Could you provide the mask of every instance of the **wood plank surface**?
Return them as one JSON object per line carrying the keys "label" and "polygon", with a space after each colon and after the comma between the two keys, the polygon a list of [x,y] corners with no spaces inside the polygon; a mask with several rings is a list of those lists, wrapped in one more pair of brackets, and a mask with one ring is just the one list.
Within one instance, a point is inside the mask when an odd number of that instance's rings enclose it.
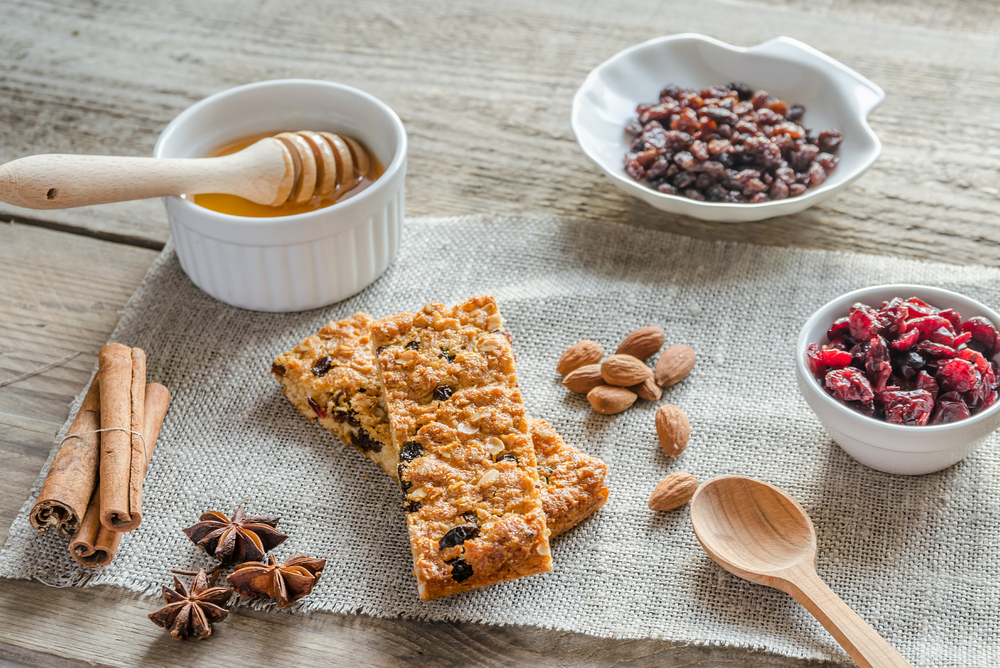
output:
{"label": "wood plank surface", "polygon": [[[194,0],[160,3],[93,0],[77,3],[0,0],[0,163],[28,154],[60,152],[149,156],[158,133],[184,108],[221,89],[258,80],[291,77],[330,79],[360,87],[383,99],[399,113],[409,131],[408,216],[478,213],[564,215],[664,229],[696,237],[891,254],[999,266],[1000,117],[990,112],[1000,100],[1000,4],[990,0],[729,0],[593,0],[497,3],[372,0],[365,2]],[[802,214],[754,224],[709,224],[661,213],[615,190],[578,150],[568,122],[572,96],[590,69],[625,47],[659,35],[698,31],[738,45],[753,45],[779,35],[793,36],[830,54],[884,87],[888,98],[871,119],[885,150],[873,169],[844,193]],[[117,589],[51,589],[33,582],[0,581],[0,658],[41,666],[360,665],[821,666],[733,649],[685,647],[659,641],[620,641],[528,628],[381,620],[363,616],[262,614],[237,609],[209,643],[177,643],[145,619],[157,604]],[[29,211],[0,204],[0,218],[26,220],[32,226],[0,224],[0,382],[71,354],[77,356],[58,367],[0,390],[0,541],[28,493],[75,395],[81,390],[126,301],[169,234],[161,203],[146,201],[54,212]]]}
{"label": "wood plank surface", "polygon": [[[112,587],[55,589],[38,582],[0,580],[0,657],[37,666],[215,666],[220,665],[285,666],[353,665],[360,666],[541,666],[545,665],[728,666],[751,657],[757,666],[798,667],[802,662],[727,648],[698,648],[657,641],[618,641],[527,627],[490,627],[473,624],[433,623],[320,613],[296,615],[235,610],[207,643],[178,643],[145,617],[160,606],[159,601]],[[0,224],[0,351],[0,382],[72,352],[84,351],[70,362],[0,390],[0,503],[0,544],[6,538],[10,524],[43,465],[74,395],[84,387],[100,346],[106,342],[127,299],[156,255],[153,251],[28,226]]]}
{"label": "wood plank surface", "polygon": [[[39,151],[149,155],[159,131],[181,110],[208,94],[249,81],[290,76],[330,79],[365,88],[398,110],[412,138],[406,201],[409,215],[544,212],[657,227],[698,237],[749,240],[763,243],[877,252],[971,263],[1000,264],[1000,229],[993,214],[1000,200],[1000,118],[984,111],[1000,103],[999,4],[989,0],[867,3],[862,0],[797,1],[789,8],[774,0],[693,2],[648,0],[478,3],[395,2],[388,0],[324,4],[310,1],[130,3],[96,0],[87,3],[17,2],[6,1],[0,37],[9,55],[0,60],[0,162]],[[621,49],[654,36],[685,31],[702,32],[739,45],[752,45],[784,33],[812,44],[882,85],[888,97],[871,122],[886,147],[876,167],[846,192],[802,214],[754,224],[718,225],[660,213],[611,187],[577,148],[568,121],[572,96],[589,70]],[[150,201],[40,214],[0,205],[0,214],[38,219],[115,238],[162,243],[168,234],[161,205]]]}

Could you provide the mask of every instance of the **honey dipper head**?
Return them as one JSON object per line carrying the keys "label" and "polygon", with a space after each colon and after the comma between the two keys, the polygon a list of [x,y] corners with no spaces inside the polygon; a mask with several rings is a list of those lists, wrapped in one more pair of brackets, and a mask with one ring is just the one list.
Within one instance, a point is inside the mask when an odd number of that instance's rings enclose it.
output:
{"label": "honey dipper head", "polygon": [[299,204],[310,201],[314,196],[325,197],[340,189],[346,192],[357,185],[369,171],[371,162],[366,151],[358,142],[348,137],[327,132],[304,131],[282,132],[274,137],[284,145],[293,171],[292,184],[285,199],[272,203],[278,205],[286,203]]}

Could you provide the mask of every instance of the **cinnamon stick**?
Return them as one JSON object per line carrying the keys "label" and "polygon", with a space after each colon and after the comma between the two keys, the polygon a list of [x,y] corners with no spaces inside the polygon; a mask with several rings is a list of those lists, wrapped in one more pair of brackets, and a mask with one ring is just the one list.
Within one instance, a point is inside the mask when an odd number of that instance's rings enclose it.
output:
{"label": "cinnamon stick", "polygon": [[[92,567],[104,566],[112,561],[116,553],[123,532],[110,530],[103,526],[101,519],[100,490],[97,486],[94,491],[79,531],[69,546],[70,552],[74,559],[83,566]],[[142,476],[145,474],[169,404],[170,396],[166,387],[157,383],[150,383],[145,389],[143,434],[147,447],[143,454]],[[141,519],[141,496],[136,501],[136,510],[134,514]]]}
{"label": "cinnamon stick", "polygon": [[133,459],[144,457],[142,439],[129,431],[137,431],[136,426],[142,424],[145,384],[145,356],[133,354],[133,349],[113,342],[101,349],[99,356],[101,419],[101,428],[111,430],[101,433],[100,482],[100,518],[102,526],[113,531],[130,531],[139,524],[132,518],[130,502],[133,486]]}
{"label": "cinnamon stick", "polygon": [[97,482],[100,440],[99,434],[92,432],[100,428],[100,399],[99,374],[93,380],[63,443],[52,462],[35,505],[29,516],[31,525],[40,533],[46,532],[54,526],[60,535],[70,539],[79,529]]}

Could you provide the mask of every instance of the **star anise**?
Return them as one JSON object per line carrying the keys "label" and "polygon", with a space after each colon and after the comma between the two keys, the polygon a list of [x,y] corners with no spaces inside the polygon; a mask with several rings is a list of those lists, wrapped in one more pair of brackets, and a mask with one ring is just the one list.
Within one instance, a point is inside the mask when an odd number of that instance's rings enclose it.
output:
{"label": "star anise", "polygon": [[291,555],[283,564],[278,565],[274,556],[269,555],[267,564],[256,562],[247,562],[236,566],[234,572],[227,576],[229,584],[233,586],[239,595],[248,598],[263,596],[276,599],[279,608],[287,608],[294,602],[309,594],[321,576],[326,559],[314,559],[302,554]]}
{"label": "star anise", "polygon": [[201,569],[194,578],[190,591],[178,578],[174,577],[174,590],[163,585],[163,595],[167,605],[148,616],[154,623],[169,630],[171,635],[179,641],[189,636],[199,640],[209,637],[212,632],[212,623],[222,622],[228,615],[228,611],[223,607],[228,603],[233,591],[232,587],[212,587],[206,575],[205,570]]}
{"label": "star anise", "polygon": [[202,514],[198,523],[183,530],[190,539],[209,554],[224,563],[237,563],[262,560],[265,554],[286,540],[288,536],[275,529],[280,518],[262,516],[246,517],[242,506],[239,506],[231,519],[221,513],[213,511]]}

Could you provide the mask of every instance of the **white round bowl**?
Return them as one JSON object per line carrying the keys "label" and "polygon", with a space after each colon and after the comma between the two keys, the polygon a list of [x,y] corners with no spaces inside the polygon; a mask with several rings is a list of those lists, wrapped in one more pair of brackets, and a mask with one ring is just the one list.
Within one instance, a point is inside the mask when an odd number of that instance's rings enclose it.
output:
{"label": "white round bowl", "polygon": [[800,391],[833,440],[852,457],[866,466],[889,473],[912,475],[932,473],[953,465],[977,449],[985,438],[1000,427],[1000,402],[963,421],[941,425],[910,426],[893,424],[865,416],[838,402],[824,390],[808,368],[806,348],[809,343],[828,343],[827,331],[833,321],[848,314],[851,305],[859,301],[877,308],[884,302],[897,296],[905,299],[916,295],[938,309],[956,309],[964,320],[974,316],[985,316],[996,325],[1000,323],[1000,314],[980,302],[948,290],[918,285],[899,284],[875,286],[847,293],[829,302],[813,314],[801,329],[796,346],[796,376]]}
{"label": "white round bowl", "polygon": [[196,285],[212,296],[231,305],[257,311],[297,311],[319,307],[345,299],[370,285],[386,270],[398,251],[404,215],[404,186],[408,138],[399,117],[387,105],[361,90],[328,81],[288,79],[255,83],[220,92],[193,105],[171,122],[159,137],[153,153],[156,158],[197,158],[224,144],[258,133],[303,130],[329,131],[346,134],[363,142],[385,167],[385,172],[369,188],[337,204],[310,212],[274,218],[253,218],[229,215],[209,210],[181,197],[164,198],[175,247],[183,269]]}
{"label": "white round bowl", "polygon": [[[881,144],[867,123],[867,117],[884,99],[884,92],[875,84],[830,57],[792,38],[780,37],[750,48],[736,47],[699,34],[680,34],[647,41],[618,53],[590,73],[574,97],[571,120],[573,130],[584,153],[602,169],[615,186],[663,211],[716,222],[747,222],[796,213],[826,199],[846,188],[873,164],[881,152]],[[658,94],[668,83],[695,89],[741,81],[755,90],[763,89],[791,104],[802,104],[807,110],[801,122],[818,132],[833,128],[843,133],[838,166],[820,187],[809,189],[799,197],[755,204],[696,201],[682,196],[664,194],[627,176],[622,163],[632,138],[623,131],[627,122],[636,116],[636,105],[658,101]]]}

